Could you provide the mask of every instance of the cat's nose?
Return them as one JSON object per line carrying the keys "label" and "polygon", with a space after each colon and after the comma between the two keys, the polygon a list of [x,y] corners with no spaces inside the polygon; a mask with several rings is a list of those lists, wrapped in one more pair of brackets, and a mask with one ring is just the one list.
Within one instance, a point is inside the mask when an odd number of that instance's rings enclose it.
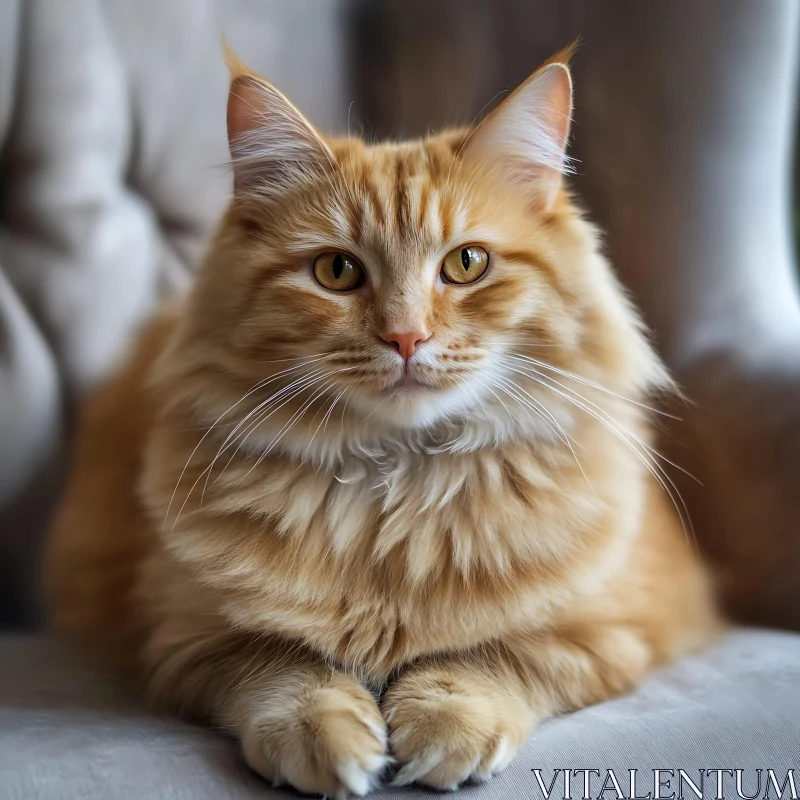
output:
{"label": "cat's nose", "polygon": [[397,333],[393,332],[389,333],[381,334],[381,338],[395,349],[405,361],[408,361],[414,353],[418,345],[428,339],[430,335],[419,331],[410,331],[412,332]]}

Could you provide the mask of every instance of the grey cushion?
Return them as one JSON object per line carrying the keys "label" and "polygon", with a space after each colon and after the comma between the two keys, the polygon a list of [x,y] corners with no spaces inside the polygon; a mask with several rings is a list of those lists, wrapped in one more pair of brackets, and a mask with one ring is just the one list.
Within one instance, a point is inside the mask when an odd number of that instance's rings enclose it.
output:
{"label": "grey cushion", "polygon": [[[740,628],[708,652],[657,672],[634,694],[543,724],[507,771],[487,784],[462,790],[465,798],[542,798],[533,769],[541,769],[544,782],[549,785],[554,769],[600,769],[602,779],[592,776],[591,797],[598,797],[606,769],[613,769],[627,794],[628,769],[639,769],[639,795],[653,791],[653,769],[685,769],[695,780],[699,769],[744,769],[744,792],[755,793],[756,769],[773,769],[782,782],[791,767],[800,786],[800,635]],[[235,743],[214,732],[146,712],[112,680],[89,669],[59,645],[43,638],[0,638],[0,798],[20,800],[78,798],[93,800],[160,798],[214,799],[295,796],[289,791],[272,789],[243,766]],[[418,789],[384,790],[381,798],[436,796]],[[583,797],[582,774],[572,778],[572,798]],[[734,778],[726,775],[724,797],[736,798]],[[716,777],[706,778],[706,797],[714,798]],[[552,797],[563,798],[562,773],[557,779]],[[608,790],[602,797],[612,800],[617,794]]]}

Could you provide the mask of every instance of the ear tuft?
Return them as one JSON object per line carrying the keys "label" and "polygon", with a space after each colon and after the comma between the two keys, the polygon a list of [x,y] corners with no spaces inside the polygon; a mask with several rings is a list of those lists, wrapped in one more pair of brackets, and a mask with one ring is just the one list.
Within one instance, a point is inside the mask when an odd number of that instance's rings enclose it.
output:
{"label": "ear tuft", "polygon": [[572,45],[544,64],[476,127],[465,148],[464,158],[483,162],[499,170],[503,179],[518,185],[530,194],[533,204],[550,208],[561,184],[561,176],[573,171],[571,162],[566,153],[571,120],[572,100],[572,82],[567,60],[576,45]]}
{"label": "ear tuft", "polygon": [[223,49],[231,80],[227,111],[228,138],[234,174],[234,192],[277,196],[292,186],[329,169],[335,161],[330,150],[312,126],[281,92],[248,68],[223,41]]}
{"label": "ear tuft", "polygon": [[224,58],[231,82],[240,77],[249,76],[253,77],[254,73],[250,70],[229,45],[225,37],[223,35],[221,43]]}

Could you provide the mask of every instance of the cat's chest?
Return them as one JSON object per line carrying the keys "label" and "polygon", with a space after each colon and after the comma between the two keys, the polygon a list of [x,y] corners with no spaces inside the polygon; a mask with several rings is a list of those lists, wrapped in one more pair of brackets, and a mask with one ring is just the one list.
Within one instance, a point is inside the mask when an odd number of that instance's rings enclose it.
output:
{"label": "cat's chest", "polygon": [[505,454],[501,457],[443,458],[432,457],[349,463],[332,475],[310,469],[295,473],[290,487],[274,496],[265,522],[263,555],[249,576],[258,588],[258,601],[246,603],[249,616],[257,606],[260,627],[296,636],[299,630],[308,643],[339,661],[357,663],[378,674],[422,653],[475,645],[533,618],[544,622],[552,604],[553,565],[563,563],[564,548],[569,547],[569,529],[576,527],[568,504],[561,504],[561,489],[533,458]]}
{"label": "cat's chest", "polygon": [[476,573],[507,574],[512,562],[550,556],[558,548],[559,528],[570,524],[569,502],[555,475],[547,471],[538,460],[526,452],[455,457],[412,454],[371,460],[352,459],[334,472],[307,471],[296,479],[291,494],[274,517],[280,535],[304,542],[313,550],[313,543],[324,546],[333,560],[359,563],[398,577],[403,582],[418,585],[447,570],[473,580]]}

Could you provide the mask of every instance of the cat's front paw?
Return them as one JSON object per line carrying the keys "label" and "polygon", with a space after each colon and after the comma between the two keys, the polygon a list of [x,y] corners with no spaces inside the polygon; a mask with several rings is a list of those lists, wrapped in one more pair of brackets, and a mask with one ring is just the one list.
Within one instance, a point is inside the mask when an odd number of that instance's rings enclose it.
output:
{"label": "cat's front paw", "polygon": [[507,767],[524,741],[533,723],[532,713],[521,702],[495,688],[468,677],[430,676],[423,674],[405,676],[389,689],[382,707],[389,726],[390,749],[394,758],[401,766],[393,781],[397,786],[418,782],[438,789],[453,790],[467,780],[484,781]]}
{"label": "cat's front paw", "polygon": [[341,800],[349,796],[363,796],[379,783],[381,774],[390,760],[386,752],[387,740],[385,723],[373,698],[360,685],[343,683],[339,685],[310,689],[299,697],[273,697],[264,703],[263,709],[253,709],[251,720],[242,735],[243,752],[249,766],[276,785],[287,783],[302,792],[323,795]]}

